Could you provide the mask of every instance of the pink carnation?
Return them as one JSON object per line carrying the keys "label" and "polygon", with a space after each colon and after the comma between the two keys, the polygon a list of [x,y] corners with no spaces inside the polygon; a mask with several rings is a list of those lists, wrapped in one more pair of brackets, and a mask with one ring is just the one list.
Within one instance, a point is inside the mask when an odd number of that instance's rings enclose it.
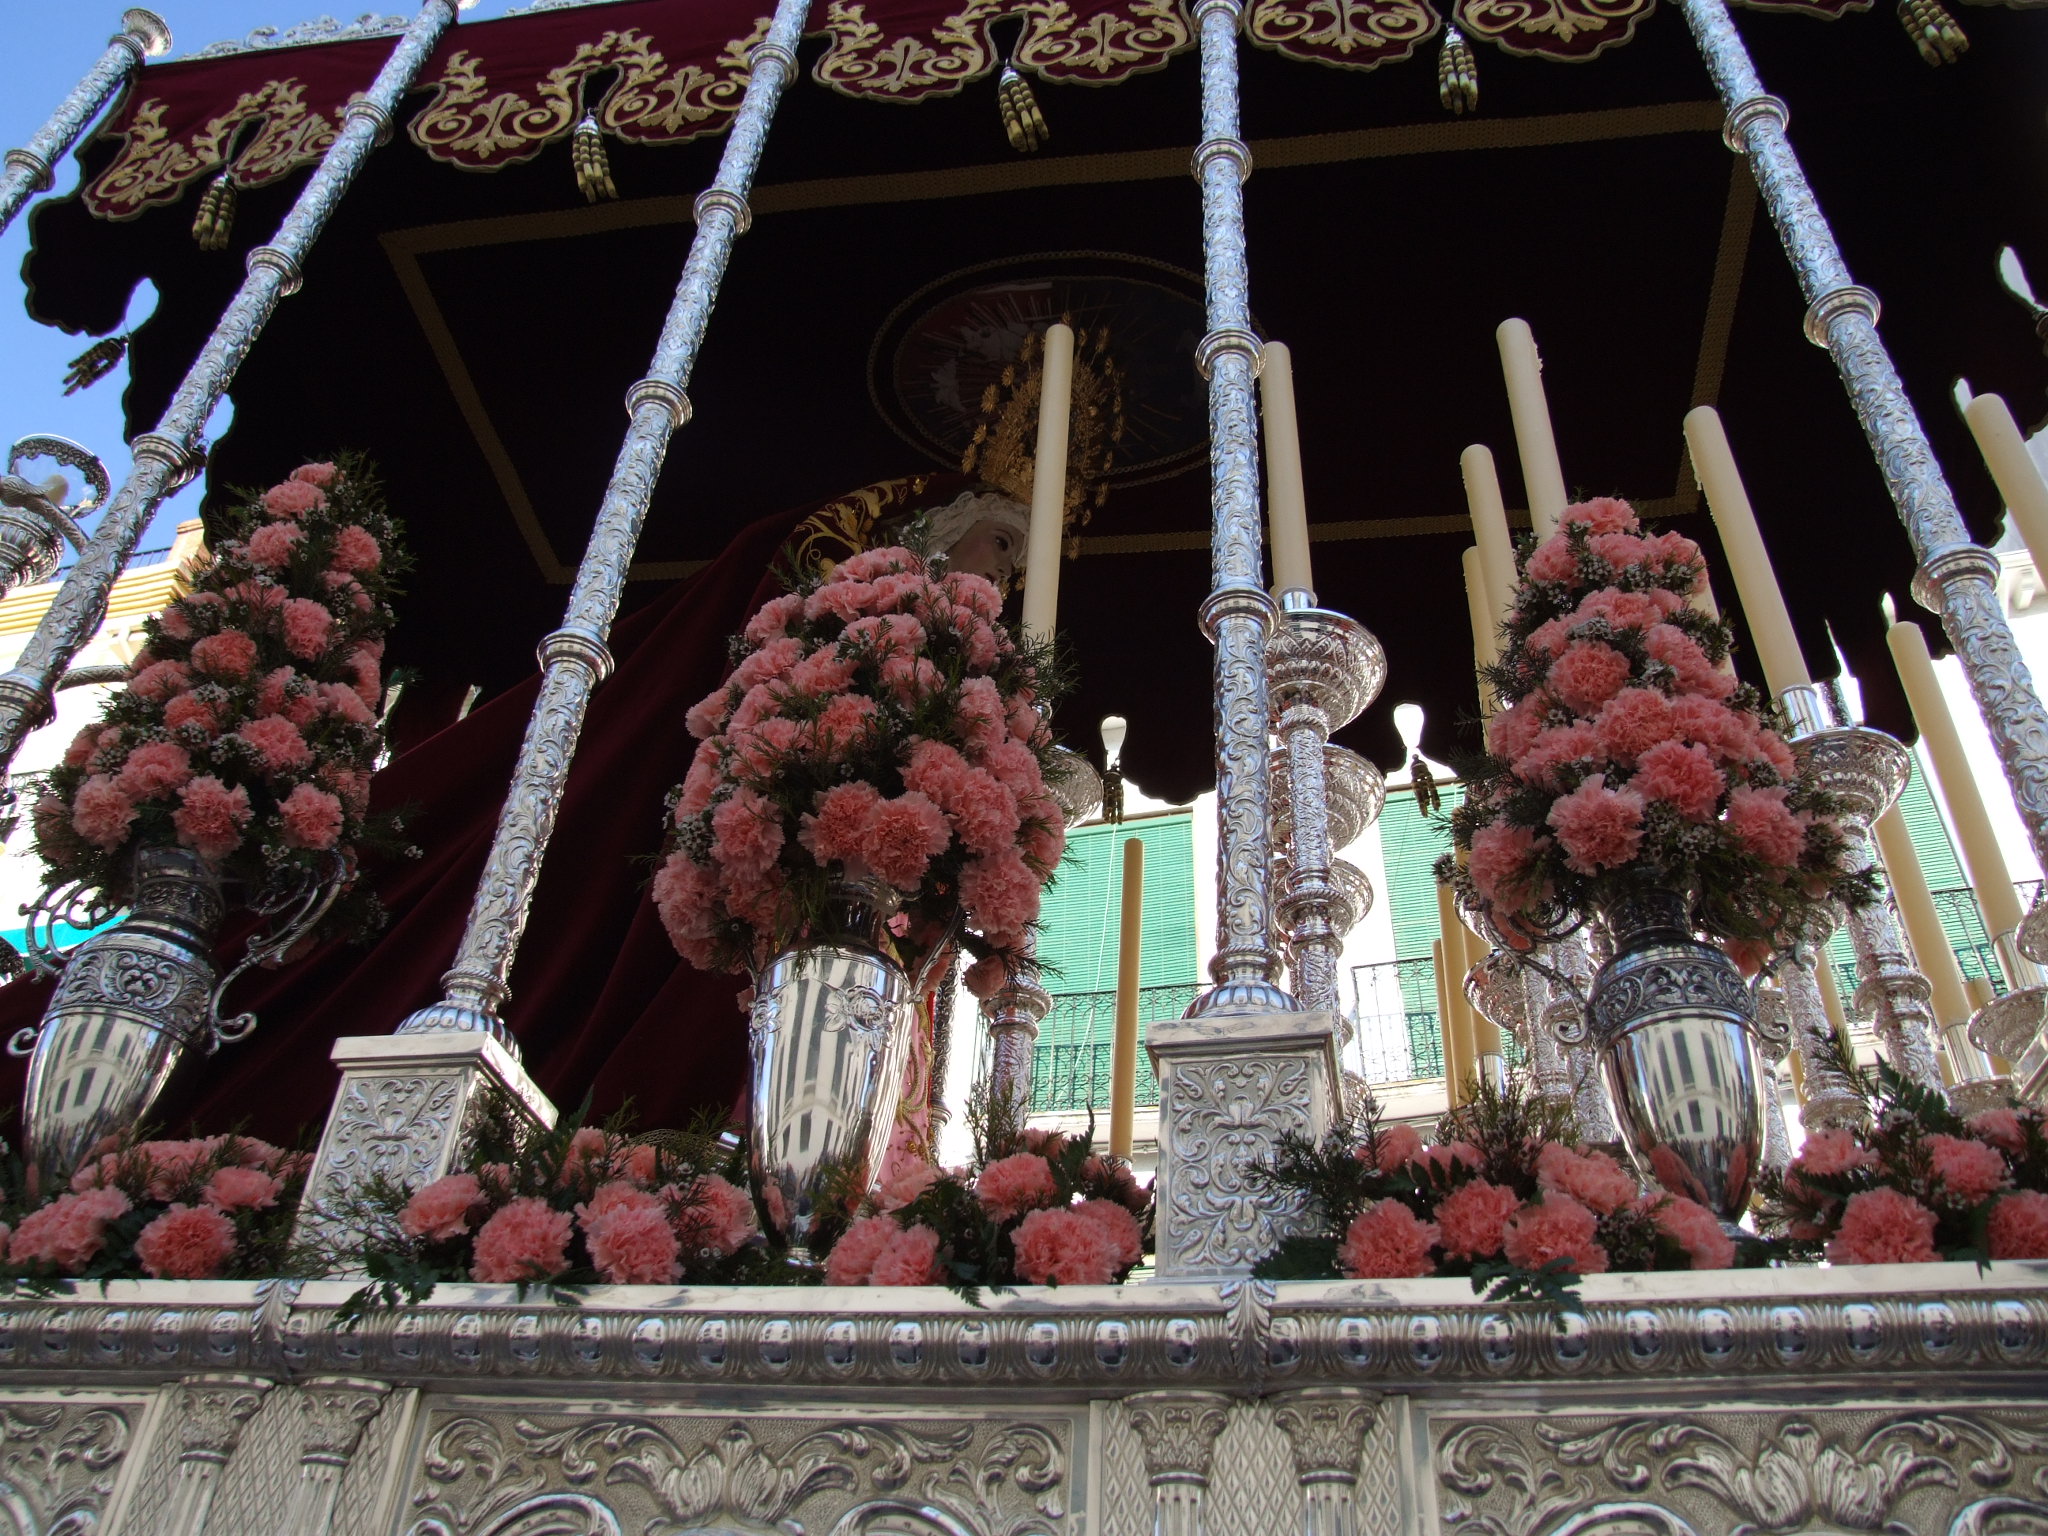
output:
{"label": "pink carnation", "polygon": [[833,786],[818,795],[816,813],[802,815],[798,841],[820,863],[858,857],[864,850],[866,823],[882,797],[872,784],[857,780]]}
{"label": "pink carnation", "polygon": [[1667,617],[1671,609],[1657,599],[1668,594],[1645,592],[1629,592],[1613,587],[1605,587],[1588,594],[1581,602],[1572,620],[1576,624],[1602,619],[1614,630],[1646,629]]}
{"label": "pink carnation", "polygon": [[1576,524],[1584,524],[1592,535],[1616,533],[1635,533],[1639,531],[1639,524],[1630,504],[1621,498],[1597,497],[1566,507],[1559,517],[1560,529]]}
{"label": "pink carnation", "polygon": [[1018,1276],[1030,1284],[1106,1284],[1113,1280],[1119,1268],[1117,1240],[1104,1224],[1070,1208],[1033,1210],[1012,1234]]}
{"label": "pink carnation", "polygon": [[249,558],[254,565],[271,569],[281,569],[289,565],[295,547],[303,536],[303,530],[296,522],[284,521],[268,524],[259,528],[250,536],[247,546]]}
{"label": "pink carnation", "polygon": [[1440,1237],[1439,1226],[1420,1220],[1404,1202],[1387,1198],[1368,1207],[1351,1223],[1338,1254],[1338,1263],[1345,1276],[1356,1279],[1388,1279],[1418,1277],[1432,1273],[1436,1267],[1429,1253]]}
{"label": "pink carnation", "polygon": [[993,776],[978,769],[965,769],[942,807],[964,846],[975,854],[992,855],[1014,847],[1020,817],[1016,796]]}
{"label": "pink carnation", "polygon": [[1618,531],[1595,534],[1587,541],[1590,551],[1618,572],[1630,566],[1642,563],[1650,555],[1650,545],[1646,540],[1632,533]]}
{"label": "pink carnation", "polygon": [[606,1204],[602,1211],[583,1216],[583,1226],[592,1264],[612,1284],[661,1284],[674,1282],[681,1275],[680,1244],[663,1202],[656,1196],[627,1188],[624,1193]]}
{"label": "pink carnation", "polygon": [[194,667],[213,676],[231,680],[239,679],[247,675],[257,656],[256,642],[245,632],[235,629],[227,629],[197,641],[192,648],[191,659]]}
{"label": "pink carnation", "polygon": [[274,1207],[284,1188],[284,1181],[256,1167],[230,1165],[217,1169],[202,1192],[202,1203],[216,1210],[263,1209]]}
{"label": "pink carnation", "polygon": [[1458,1140],[1422,1148],[1410,1161],[1439,1182],[1460,1168],[1477,1172],[1483,1165],[1484,1159],[1476,1146],[1467,1141]]}
{"label": "pink carnation", "polygon": [[1773,731],[1766,729],[1757,729],[1754,736],[1754,753],[1756,757],[1769,764],[1781,779],[1790,780],[1795,777],[1797,770],[1796,758],[1783,738]]}
{"label": "pink carnation", "polygon": [[1997,1149],[1979,1140],[1934,1134],[1926,1138],[1925,1145],[1931,1157],[1934,1174],[1946,1193],[1962,1204],[1973,1206],[1982,1202],[2011,1181],[2005,1160]]}
{"label": "pink carnation", "polygon": [[868,1284],[876,1263],[902,1229],[891,1216],[872,1216],[853,1221],[837,1241],[825,1259],[826,1283],[836,1287]]}
{"label": "pink carnation", "polygon": [[769,600],[748,622],[742,636],[750,644],[758,646],[786,634],[790,623],[801,616],[804,605],[802,595],[788,594]]}
{"label": "pink carnation", "polygon": [[450,1240],[468,1233],[471,1214],[484,1200],[484,1193],[475,1174],[464,1172],[449,1175],[429,1183],[413,1194],[399,1217],[401,1228],[411,1236],[434,1241]]}
{"label": "pink carnation", "polygon": [[884,1180],[877,1193],[877,1202],[885,1212],[892,1212],[910,1204],[927,1191],[938,1179],[940,1170],[933,1164],[912,1158],[901,1171]]}
{"label": "pink carnation", "polygon": [[1606,868],[1618,867],[1634,859],[1641,845],[1643,797],[1631,790],[1616,791],[1606,788],[1604,774],[1592,774],[1573,792],[1554,801],[1546,817],[1567,857],[1567,866],[1577,873],[1591,876]]}
{"label": "pink carnation", "polygon": [[337,683],[321,683],[314,686],[314,702],[334,717],[359,725],[373,725],[377,718],[355,689]]}
{"label": "pink carnation", "polygon": [[[1557,658],[1571,642],[1572,626],[1568,618],[1554,618],[1543,623],[1530,633],[1524,647],[1533,655],[1549,659]],[[1547,707],[1554,702],[1544,695]]]}
{"label": "pink carnation", "polygon": [[348,525],[337,534],[331,561],[332,568],[352,573],[357,573],[376,569],[381,562],[382,550],[377,540],[365,529],[358,525]]}
{"label": "pink carnation", "polygon": [[1676,626],[1667,623],[1654,626],[1645,633],[1645,648],[1650,657],[1671,667],[1680,691],[1719,700],[1727,698],[1738,685],[1733,675],[1715,667],[1691,638]]}
{"label": "pink carnation", "polygon": [[1592,715],[1629,681],[1631,665],[1626,655],[1599,641],[1573,641],[1551,664],[1545,686],[1549,692],[1578,714]]}
{"label": "pink carnation", "polygon": [[1037,918],[1040,905],[1041,883],[1016,850],[1007,850],[970,861],[960,879],[960,897],[966,910],[992,944],[1007,948],[1021,942],[1029,923]]}
{"label": "pink carnation", "polygon": [[1937,1222],[1935,1214],[1913,1198],[1886,1186],[1853,1194],[1845,1204],[1835,1236],[1825,1249],[1830,1264],[1871,1264],[1929,1262],[1941,1257],[1932,1242]]}
{"label": "pink carnation", "polygon": [[129,691],[141,699],[155,700],[167,698],[190,687],[191,671],[184,663],[172,660],[156,661],[134,673],[129,682]]}
{"label": "pink carnation", "polygon": [[856,658],[841,655],[836,647],[827,647],[799,661],[789,672],[788,681],[791,687],[802,693],[819,697],[841,693],[852,684],[858,668]]}
{"label": "pink carnation", "polygon": [[785,840],[781,817],[774,805],[752,790],[742,788],[717,807],[711,818],[714,858],[728,872],[762,877],[773,867]]}
{"label": "pink carnation", "polygon": [[1602,749],[1609,758],[1622,765],[1632,765],[1640,755],[1673,737],[1673,725],[1670,705],[1665,696],[1652,688],[1628,687],[1615,694],[1602,708],[1594,724]]}
{"label": "pink carnation", "polygon": [[1697,1202],[1677,1195],[1651,1200],[1649,1213],[1659,1229],[1679,1244],[1687,1252],[1693,1270],[1724,1269],[1733,1266],[1735,1245],[1712,1212]]}
{"label": "pink carnation", "polygon": [[301,783],[279,804],[279,817],[283,827],[285,842],[290,846],[312,850],[325,850],[334,847],[340,836],[344,820],[342,804],[338,797],[310,784]]}
{"label": "pink carnation", "polygon": [[300,731],[287,718],[271,714],[245,723],[234,736],[247,745],[260,759],[266,771],[271,773],[303,767],[312,760],[312,752]]}
{"label": "pink carnation", "polygon": [[1527,906],[1537,894],[1537,862],[1542,852],[1550,846],[1549,838],[1539,838],[1531,829],[1501,820],[1480,828],[1473,836],[1468,871],[1481,898],[1493,906],[1511,912]]}
{"label": "pink carnation", "polygon": [[1573,582],[1577,575],[1577,559],[1566,536],[1560,532],[1546,540],[1533,551],[1525,567],[1526,577],[1533,582]]}
{"label": "pink carnation", "polygon": [[86,780],[75,794],[72,806],[72,825],[79,837],[98,847],[111,850],[124,843],[137,813],[134,803],[113,777],[97,775]]}
{"label": "pink carnation", "polygon": [[1113,1244],[1113,1257],[1119,1271],[1135,1266],[1143,1257],[1143,1235],[1138,1220],[1126,1204],[1116,1200],[1098,1198],[1085,1201],[1074,1208],[1077,1214],[1096,1223],[1104,1229]]}
{"label": "pink carnation", "polygon": [[7,1255],[13,1264],[45,1264],[63,1273],[78,1273],[99,1253],[104,1244],[107,1226],[131,1209],[128,1197],[116,1188],[100,1188],[64,1195],[23,1217],[12,1233]]}
{"label": "pink carnation", "polygon": [[920,1223],[898,1232],[874,1261],[867,1282],[879,1286],[919,1286],[937,1283],[944,1275],[939,1257],[940,1238],[937,1230]]}
{"label": "pink carnation", "polygon": [[2023,1190],[2004,1194],[1992,1208],[1988,1223],[1989,1255],[1994,1259],[2048,1259],[2048,1195],[2037,1191]]}
{"label": "pink carnation", "polygon": [[1608,1268],[1608,1255],[1594,1239],[1598,1221],[1593,1211],[1571,1197],[1551,1194],[1539,1202],[1521,1207],[1507,1222],[1503,1231],[1502,1248],[1507,1260],[1523,1269],[1536,1270],[1561,1259],[1569,1270],[1582,1275],[1602,1273]]}
{"label": "pink carnation", "polygon": [[1051,1168],[1045,1158],[1027,1151],[987,1163],[976,1182],[975,1193],[985,1209],[998,1221],[1010,1220],[1025,1211],[1051,1204],[1057,1195]]}
{"label": "pink carnation", "polygon": [[717,1175],[705,1175],[696,1180],[688,1192],[689,1210],[680,1225],[693,1248],[730,1257],[759,1232],[752,1200],[746,1191]]}
{"label": "pink carnation", "polygon": [[1544,1193],[1568,1195],[1600,1215],[1610,1214],[1635,1199],[1638,1193],[1636,1182],[1610,1155],[1599,1151],[1577,1152],[1558,1142],[1546,1142],[1538,1154],[1537,1177]]}
{"label": "pink carnation", "polygon": [[763,781],[770,779],[780,770],[798,744],[800,729],[798,722],[785,718],[762,719],[746,729],[733,729],[727,737],[736,776]]}
{"label": "pink carnation", "polygon": [[903,573],[922,574],[925,569],[923,561],[909,549],[901,546],[881,546],[854,554],[837,566],[834,572],[834,581],[871,581],[880,576]]}
{"label": "pink carnation", "polygon": [[873,727],[879,717],[879,708],[874,700],[863,695],[843,694],[830,700],[814,722],[814,730],[820,749],[826,752],[846,752],[861,742]]}
{"label": "pink carnation", "polygon": [[968,966],[963,973],[961,981],[971,995],[985,1001],[1001,990],[1008,977],[1008,968],[999,955],[988,955]]}
{"label": "pink carnation", "polygon": [[333,462],[313,462],[301,466],[292,472],[289,480],[319,487],[329,486],[341,478],[341,472]]}
{"label": "pink carnation", "polygon": [[796,639],[785,637],[771,640],[744,658],[731,676],[730,683],[744,690],[750,690],[759,685],[785,677],[804,655],[803,643]]}
{"label": "pink carnation", "polygon": [[655,876],[651,892],[660,919],[676,950],[691,964],[705,970],[715,969],[718,918],[714,907],[717,885],[716,874],[692,861],[686,853],[679,851],[672,853]]}
{"label": "pink carnation", "polygon": [[693,737],[702,740],[715,735],[724,724],[731,711],[730,689],[722,685],[689,709],[685,716],[685,727]]}
{"label": "pink carnation", "polygon": [[219,1211],[206,1206],[192,1207],[174,1203],[166,1212],[144,1226],[134,1242],[136,1256],[145,1272],[153,1277],[171,1279],[208,1279],[218,1277],[235,1254],[236,1242],[233,1222]]}
{"label": "pink carnation", "polygon": [[542,1198],[528,1196],[513,1199],[490,1217],[476,1235],[471,1276],[484,1283],[543,1282],[565,1269],[573,1222],[569,1212],[553,1210]]}
{"label": "pink carnation", "polygon": [[68,767],[84,767],[97,748],[99,734],[102,728],[97,721],[80,730],[66,750],[63,759],[64,765]]}
{"label": "pink carnation", "polygon": [[1513,773],[1524,782],[1555,791],[1564,785],[1559,771],[1570,766],[1599,767],[1605,764],[1605,746],[1596,726],[1585,721],[1566,726],[1548,728],[1539,733],[1528,750],[1512,764]]}
{"label": "pink carnation", "polygon": [[1510,1188],[1475,1178],[1455,1188],[1438,1201],[1434,1213],[1446,1256],[1455,1261],[1493,1256],[1501,1251],[1507,1222],[1521,1206],[1520,1198]]}
{"label": "pink carnation", "polygon": [[1539,688],[1508,708],[1495,715],[1488,728],[1489,747],[1494,754],[1511,762],[1521,757],[1528,751],[1544,728],[1546,713],[1552,704],[1547,695]]}
{"label": "pink carnation", "polygon": [[[1412,1126],[1397,1123],[1379,1130],[1373,1148],[1375,1165],[1382,1174],[1395,1174],[1422,1155],[1423,1143],[1420,1134]],[[1362,1156],[1366,1149],[1362,1146],[1360,1151]]]}
{"label": "pink carnation", "polygon": [[899,704],[907,708],[938,693],[942,688],[944,679],[932,662],[920,655],[891,654],[883,659],[879,672],[881,684]]}
{"label": "pink carnation", "polygon": [[1841,1129],[1826,1129],[1809,1133],[1800,1151],[1791,1161],[1790,1172],[1804,1172],[1822,1176],[1832,1176],[1876,1167],[1876,1157],[1863,1146],[1852,1132]]}
{"label": "pink carnation", "polygon": [[213,704],[195,694],[187,693],[170,698],[165,708],[164,721],[167,728],[177,730],[190,726],[210,735],[218,729],[220,722],[218,712]]}
{"label": "pink carnation", "polygon": [[2027,1121],[2023,1121],[2020,1113],[2010,1108],[1994,1108],[1971,1116],[1967,1122],[1969,1129],[1979,1137],[2015,1157],[2024,1156],[2028,1145],[2026,1130]]}
{"label": "pink carnation", "polygon": [[292,654],[306,660],[315,660],[323,655],[329,647],[333,621],[332,615],[324,605],[310,599],[290,598],[282,606],[282,616],[285,645]]}
{"label": "pink carnation", "polygon": [[994,681],[986,677],[971,677],[961,683],[956,725],[969,752],[979,756],[1006,738],[1005,712],[1000,693]]}
{"label": "pink carnation", "polygon": [[1786,788],[1758,789],[1738,786],[1730,794],[1725,821],[1739,845],[1768,865],[1787,870],[1797,865],[1805,845],[1806,829],[1785,806]]}
{"label": "pink carnation", "polygon": [[900,891],[915,891],[923,880],[931,859],[944,852],[951,842],[952,833],[941,810],[926,796],[913,790],[893,799],[879,801],[870,812],[862,836],[862,854],[872,871]]}
{"label": "pink carnation", "polygon": [[185,605],[181,602],[174,602],[159,613],[157,617],[158,628],[163,635],[175,640],[190,640],[194,633]]}
{"label": "pink carnation", "polygon": [[296,518],[326,507],[326,496],[317,486],[295,478],[273,487],[263,494],[262,503],[270,517],[281,519]]}
{"label": "pink carnation", "polygon": [[1738,763],[1746,761],[1755,754],[1757,746],[1756,728],[1753,721],[1716,700],[1685,693],[1671,699],[1669,705],[1673,734],[1707,747],[1723,761]]}
{"label": "pink carnation", "polygon": [[865,615],[874,596],[873,587],[865,581],[845,579],[836,571],[834,578],[813,592],[805,599],[803,612],[806,619],[814,621],[830,616],[845,622],[854,620]]}
{"label": "pink carnation", "polygon": [[195,849],[203,858],[216,860],[233,851],[240,844],[242,831],[250,819],[251,809],[246,789],[240,786],[230,789],[214,775],[195,778],[182,789],[180,807],[172,816],[181,843]]}
{"label": "pink carnation", "polygon": [[1704,748],[1666,741],[1644,752],[1628,788],[1645,799],[1669,803],[1683,818],[1701,823],[1712,819],[1727,783]]}

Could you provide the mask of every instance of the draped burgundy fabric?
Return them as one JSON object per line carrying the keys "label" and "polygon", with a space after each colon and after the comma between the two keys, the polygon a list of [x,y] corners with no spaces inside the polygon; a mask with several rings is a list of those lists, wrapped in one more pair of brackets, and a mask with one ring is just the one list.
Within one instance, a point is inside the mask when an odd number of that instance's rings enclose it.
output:
{"label": "draped burgundy fabric", "polygon": [[[674,954],[647,894],[667,791],[682,777],[695,744],[682,723],[686,709],[716,686],[727,670],[727,639],[779,587],[765,571],[801,512],[762,519],[742,532],[712,565],[663,594],[614,629],[615,673],[594,696],[542,871],[505,1014],[534,1077],[559,1105],[573,1107],[589,1091],[600,1114],[630,1099],[644,1126],[680,1125],[700,1108],[736,1109],[743,1087],[747,1048],[737,978],[699,973]],[[226,1001],[234,1010],[253,1009],[263,1022],[251,1039],[186,1065],[156,1115],[165,1129],[245,1127],[250,1133],[284,1141],[323,1122],[337,1081],[328,1052],[337,1036],[389,1033],[412,1011],[440,997],[439,979],[454,958],[538,686],[537,674],[397,758],[372,783],[378,807],[412,806],[408,834],[425,856],[369,872],[392,920],[366,945],[329,944],[281,970],[246,974]],[[51,984],[31,978],[0,988],[0,1034],[37,1022]],[[9,1057],[0,1080],[0,1103],[19,1105],[25,1064]],[[239,956],[245,923],[224,933],[218,955]]]}

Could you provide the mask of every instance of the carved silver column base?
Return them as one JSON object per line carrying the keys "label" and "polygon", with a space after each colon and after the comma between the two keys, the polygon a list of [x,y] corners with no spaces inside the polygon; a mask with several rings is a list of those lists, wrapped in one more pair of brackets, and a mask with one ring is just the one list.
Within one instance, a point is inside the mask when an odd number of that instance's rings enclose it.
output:
{"label": "carved silver column base", "polygon": [[1274,1421],[1287,1437],[1304,1504],[1300,1530],[1307,1536],[1365,1536],[1355,1500],[1366,1439],[1376,1419],[1382,1395],[1376,1391],[1339,1387],[1311,1387],[1277,1394],[1268,1399]]}
{"label": "carved silver column base", "polygon": [[2010,1062],[2018,1062],[2041,1039],[2044,1025],[2048,1025],[2048,987],[2037,986],[2005,994],[1978,1011],[1969,1025],[1969,1040],[1980,1049]]}
{"label": "carved silver column base", "polygon": [[542,1126],[553,1126],[558,1112],[503,1045],[486,1033],[453,1033],[343,1037],[335,1042],[331,1055],[343,1076],[310,1172],[294,1240],[318,1244],[346,1263],[351,1226],[346,1213],[369,1179],[379,1174],[414,1190],[451,1172],[484,1098],[503,1093],[524,1114]]}
{"label": "carved silver column base", "polygon": [[220,1480],[241,1439],[245,1427],[256,1414],[274,1383],[263,1378],[229,1373],[210,1373],[188,1378],[180,1385],[177,1402],[180,1450],[164,1536],[203,1536]]}
{"label": "carved silver column base", "polygon": [[303,1417],[299,1479],[281,1530],[299,1536],[330,1536],[341,1480],[356,1452],[367,1425],[380,1414],[392,1389],[388,1383],[360,1377],[314,1377],[301,1382],[298,1401]]}
{"label": "carved silver column base", "polygon": [[1123,1409],[1143,1448],[1147,1479],[1154,1491],[1154,1536],[1203,1536],[1202,1508],[1209,1485],[1215,1445],[1228,1423],[1232,1401],[1221,1393],[1163,1391],[1134,1394],[1124,1400]]}
{"label": "carved silver column base", "polygon": [[1031,1098],[1034,1052],[1041,1022],[1051,1008],[1052,999],[1042,986],[1029,975],[1014,975],[984,1006],[984,1015],[991,1040],[990,1093],[992,1100],[1028,1107]]}
{"label": "carved silver column base", "polygon": [[1170,1021],[1153,1024],[1146,1040],[1160,1087],[1159,1162],[1155,1193],[1157,1233],[1156,1276],[1160,1281],[1241,1277],[1284,1238],[1304,1229],[1299,1206],[1252,1182],[1248,1165],[1272,1158],[1285,1132],[1319,1140],[1342,1110],[1334,1014],[1291,1011],[1258,1016]]}
{"label": "carved silver column base", "polygon": [[[1788,1008],[1792,1050],[1798,1053],[1802,1087],[1801,1122],[1806,1132],[1830,1128],[1851,1129],[1861,1127],[1867,1119],[1867,1104],[1824,1051],[1834,1037],[1834,1026],[1826,1011],[1813,963],[1801,962],[1787,966],[1779,973]],[[1817,944],[1811,952],[1824,964],[1825,958]]]}

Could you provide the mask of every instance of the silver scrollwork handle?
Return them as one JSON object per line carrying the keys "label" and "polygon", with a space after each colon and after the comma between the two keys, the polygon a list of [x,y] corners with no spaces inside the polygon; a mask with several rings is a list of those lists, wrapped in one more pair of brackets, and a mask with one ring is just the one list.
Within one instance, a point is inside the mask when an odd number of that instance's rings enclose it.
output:
{"label": "silver scrollwork handle", "polygon": [[268,931],[251,938],[240,962],[220,980],[211,994],[203,1043],[207,1054],[213,1054],[221,1045],[239,1042],[253,1032],[260,1021],[253,1012],[223,1018],[220,1007],[226,991],[240,976],[253,967],[275,968],[323,920],[350,883],[351,862],[330,852],[317,872],[300,872],[295,879],[262,894],[251,904],[252,910],[275,918]]}
{"label": "silver scrollwork handle", "polygon": [[26,1026],[16,1031],[9,1039],[6,1046],[7,1055],[18,1058],[26,1058],[32,1056],[40,1031],[40,1025]]}

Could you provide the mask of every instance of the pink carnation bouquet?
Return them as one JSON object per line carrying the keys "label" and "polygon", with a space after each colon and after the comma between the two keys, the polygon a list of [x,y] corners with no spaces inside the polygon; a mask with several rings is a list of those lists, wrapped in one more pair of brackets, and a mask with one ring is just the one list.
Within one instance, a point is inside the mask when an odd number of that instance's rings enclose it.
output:
{"label": "pink carnation bouquet", "polygon": [[287,1271],[286,1252],[310,1158],[253,1138],[223,1135],[185,1140],[110,1139],[86,1158],[65,1187],[37,1198],[15,1189],[0,1205],[0,1277],[12,1285],[45,1289],[73,1279],[151,1278],[172,1279],[259,1278]]}
{"label": "pink carnation bouquet", "polygon": [[836,1233],[824,1260],[824,1281],[834,1285],[946,1285],[970,1295],[983,1286],[1120,1284],[1143,1258],[1151,1216],[1150,1191],[1138,1184],[1127,1163],[1096,1151],[1090,1138],[1022,1127],[1012,1107],[989,1102],[977,1110],[977,1151],[972,1168],[944,1170],[921,1164],[881,1187],[860,1212]]}
{"label": "pink carnation bouquet", "polygon": [[1604,497],[1565,509],[1558,532],[1528,552],[1498,664],[1488,674],[1503,704],[1489,725],[1486,755],[1466,775],[1467,799],[1450,817],[1458,858],[1447,856],[1438,873],[1478,903],[1509,942],[1541,936],[1610,904],[1626,887],[1646,878],[1691,893],[1697,927],[1727,944],[1740,963],[1790,945],[1808,914],[1831,899],[1861,906],[1874,899],[1873,875],[1844,871],[1845,845],[1826,798],[1767,719],[1765,703],[1727,667],[1731,629],[1689,601],[1706,587],[1706,568],[1696,543],[1674,532],[1646,533],[1626,502]]}
{"label": "pink carnation bouquet", "polygon": [[1384,1125],[1372,1100],[1319,1144],[1297,1136],[1284,1138],[1276,1159],[1256,1171],[1262,1183],[1305,1200],[1315,1229],[1284,1241],[1254,1271],[1270,1279],[1345,1277],[1362,1281],[1464,1275],[1491,1300],[1564,1299],[1578,1276],[1614,1271],[1728,1268],[1738,1260],[1738,1246],[1704,1205],[1640,1184],[1634,1172],[1606,1151],[1583,1147],[1571,1132],[1569,1113],[1539,1108],[1512,1081],[1504,1091],[1481,1085],[1476,1099],[1442,1117],[1431,1143],[1409,1125]]}
{"label": "pink carnation bouquet", "polygon": [[734,643],[734,671],[687,715],[699,743],[687,775],[672,797],[665,857],[653,884],[653,898],[677,951],[701,969],[738,971],[758,967],[821,919],[831,884],[846,877],[880,877],[901,896],[899,922],[913,941],[948,931],[960,915],[978,932],[969,945],[980,955],[1014,955],[1037,917],[1041,888],[1064,852],[1064,820],[1045,783],[1054,743],[1040,711],[1051,691],[1048,656],[1024,651],[1000,618],[1001,596],[991,583],[901,547],[853,555],[824,580],[768,601]]}
{"label": "pink carnation bouquet", "polygon": [[1880,1059],[1874,1082],[1838,1051],[1834,1062],[1864,1094],[1871,1112],[1864,1128],[1813,1131],[1783,1173],[1764,1175],[1761,1228],[1774,1236],[1783,1256],[1845,1264],[2048,1259],[2048,1123],[2038,1108],[2007,1105],[1962,1117],[1938,1094],[1905,1080]]}
{"label": "pink carnation bouquet", "polygon": [[[148,644],[134,659],[128,684],[71,744],[34,812],[37,844],[53,883],[79,881],[115,908],[126,900],[131,853],[139,847],[184,846],[249,892],[325,877],[338,867],[351,880],[358,850],[395,841],[397,820],[369,812],[369,786],[384,740],[378,715],[384,692],[382,662],[397,582],[409,563],[374,476],[361,460],[344,456],[340,463],[312,463],[216,519],[210,560],[193,574],[191,590],[147,622]],[[328,929],[374,925],[375,903],[364,894],[329,913]]]}

